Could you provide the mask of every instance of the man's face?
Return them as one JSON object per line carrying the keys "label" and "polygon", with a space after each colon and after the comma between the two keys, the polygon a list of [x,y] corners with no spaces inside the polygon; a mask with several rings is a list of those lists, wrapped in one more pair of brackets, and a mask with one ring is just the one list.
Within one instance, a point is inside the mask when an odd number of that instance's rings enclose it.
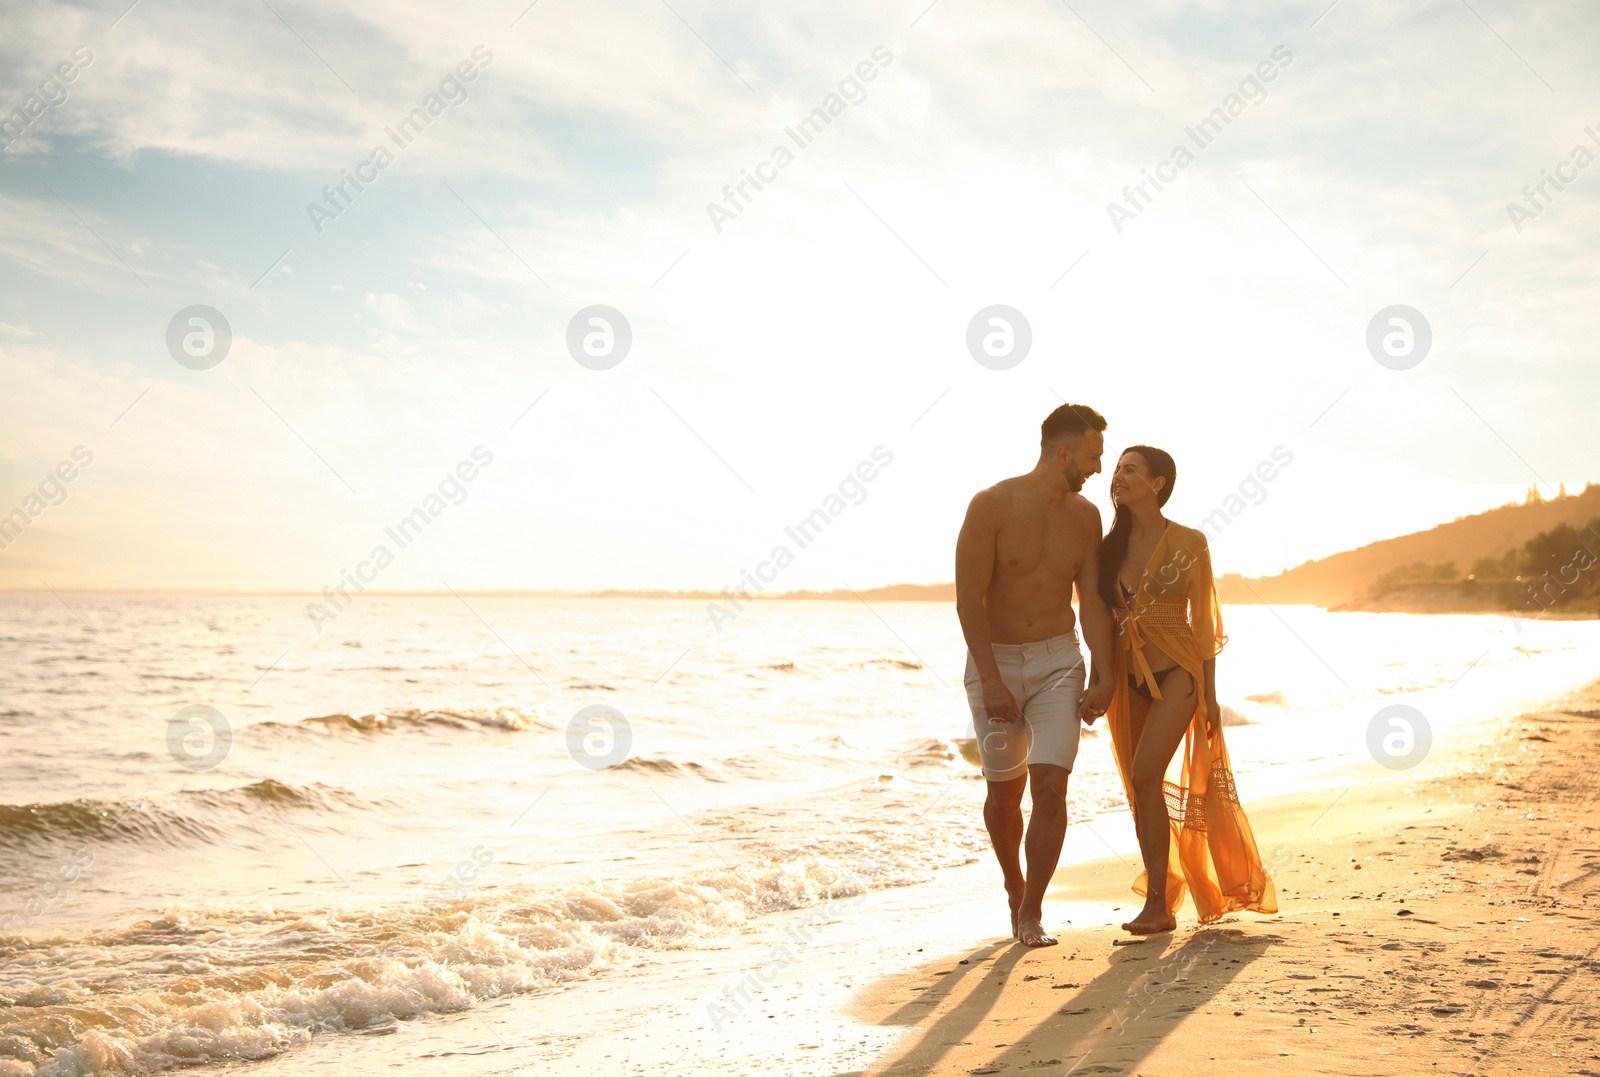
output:
{"label": "man's face", "polygon": [[1099,473],[1102,469],[1101,460],[1104,447],[1104,439],[1102,433],[1091,430],[1081,437],[1057,446],[1057,461],[1061,465],[1063,477],[1069,489],[1074,493],[1080,492],[1088,476]]}

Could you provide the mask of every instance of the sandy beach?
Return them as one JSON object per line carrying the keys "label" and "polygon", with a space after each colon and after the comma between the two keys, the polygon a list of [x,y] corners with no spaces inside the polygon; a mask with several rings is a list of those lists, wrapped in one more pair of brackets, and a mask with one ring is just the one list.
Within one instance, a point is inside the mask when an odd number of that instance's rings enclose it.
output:
{"label": "sandy beach", "polygon": [[[906,1037],[870,1074],[1029,1074],[1600,1074],[1600,1014],[1592,1000],[1600,911],[1600,810],[1594,777],[1599,758],[1600,682],[1535,711],[1466,730],[1417,771],[1382,775],[1371,765],[1349,772],[1350,782],[1247,804],[1263,855],[1279,886],[1280,912],[1274,916],[1236,914],[1199,928],[1186,901],[1175,934],[1135,941],[1112,922],[1063,926],[1058,947],[1030,951],[996,938],[874,983],[853,1012],[864,1023],[906,1026]],[[1129,863],[1112,859],[1060,868],[1046,908],[1047,923],[1061,925],[1063,902],[1110,902],[1132,912]]]}
{"label": "sandy beach", "polygon": [[[993,1074],[1258,1075],[1527,1074],[1600,1075],[1600,1013],[1585,1001],[1600,948],[1600,843],[1589,837],[1600,811],[1591,775],[1600,753],[1591,730],[1600,717],[1600,681],[1524,714],[1510,713],[1452,730],[1414,770],[1389,772],[1368,761],[1309,776],[1302,792],[1246,801],[1265,859],[1280,889],[1278,915],[1234,914],[1201,929],[1186,902],[1176,934],[1135,941],[1117,926],[1136,910],[1132,835],[1104,816],[1075,823],[1045,909],[1060,946],[1030,951],[990,931],[1003,912],[998,871],[990,858],[938,873],[932,881],[766,918],[735,947],[658,954],[602,982],[598,993],[561,992],[428,1022],[401,1023],[394,1035],[359,1045],[332,1039],[271,1067],[276,1077],[404,1070],[420,1057],[437,1073],[699,1073],[836,1077]],[[788,947],[797,960],[769,979],[752,980],[751,948]]]}

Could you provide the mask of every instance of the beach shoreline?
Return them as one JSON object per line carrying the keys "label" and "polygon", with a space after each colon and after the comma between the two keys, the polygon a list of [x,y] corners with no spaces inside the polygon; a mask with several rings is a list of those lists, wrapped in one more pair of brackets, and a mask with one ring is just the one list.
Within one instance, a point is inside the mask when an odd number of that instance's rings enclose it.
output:
{"label": "beach shoreline", "polygon": [[[94,869],[40,918],[6,986],[18,1049],[0,1059],[0,1073],[153,1072],[284,1077],[389,1070],[472,1077],[528,1072],[850,1074],[892,1064],[919,1041],[922,1021],[865,1008],[883,983],[1010,958],[1003,887],[982,826],[982,776],[949,745],[968,720],[946,676],[885,649],[881,624],[859,606],[756,607],[742,616],[736,648],[685,658],[659,686],[606,672],[642,646],[654,672],[676,659],[656,642],[699,614],[693,605],[623,608],[589,623],[586,648],[532,635],[529,650],[566,655],[562,685],[543,695],[504,682],[493,646],[418,658],[377,646],[379,621],[433,622],[430,603],[357,607],[341,628],[370,646],[314,655],[265,702],[247,699],[250,670],[223,662],[204,696],[234,719],[232,750],[223,768],[150,788],[146,773],[93,762],[137,757],[147,734],[79,717],[118,713],[121,696],[82,679],[78,695],[58,698],[48,661],[19,662],[21,710],[56,717],[41,778],[21,799],[60,811],[34,813],[39,847],[84,817]],[[1393,812],[1441,787],[1543,700],[1597,676],[1593,627],[1231,607],[1229,754],[1266,863],[1303,851],[1299,839],[1347,841],[1344,823],[1368,786],[1392,788]],[[1045,926],[1095,940],[1098,954],[1133,952],[1109,941],[1135,909],[1136,842],[1101,722],[1086,737],[1068,793],[1070,821]],[[556,719],[604,691],[638,734],[627,767],[581,767]],[[1374,763],[1373,729],[1398,707],[1430,733],[1431,749],[1414,770],[1392,773]],[[158,660],[147,625],[172,615],[167,606],[132,603],[88,611],[119,626],[108,641],[137,666]],[[960,633],[926,603],[885,610],[922,654],[956,661]],[[461,886],[438,920],[413,915],[449,870]],[[263,625],[295,620],[290,601],[224,608]],[[33,658],[79,654],[69,612]],[[196,635],[167,664],[204,669],[208,636]],[[483,612],[494,621],[542,616],[542,606],[511,603]],[[1236,930],[1284,931],[1241,913]],[[273,655],[284,642],[268,634],[255,650]],[[400,685],[390,672],[402,664],[419,671]],[[205,857],[208,873],[173,873]],[[171,688],[172,711],[194,688]],[[76,1032],[79,1013],[105,1014]]]}
{"label": "beach shoreline", "polygon": [[[1584,836],[1600,822],[1592,775],[1600,759],[1593,723],[1600,720],[1600,681],[1535,710],[1467,728],[1417,773],[1350,768],[1350,784],[1256,801],[1247,808],[1262,854],[1278,886],[1280,910],[1273,916],[1237,913],[1200,928],[1186,900],[1173,934],[1136,941],[1111,921],[1059,929],[1060,946],[1036,950],[985,944],[872,983],[851,1013],[857,1021],[905,1028],[905,1039],[868,1073],[888,1075],[1033,1072],[1129,1074],[1600,1073],[1600,1016],[1583,1008],[1584,972],[1598,968],[1594,926],[1600,915],[1600,843]],[[1060,868],[1045,905],[1049,924],[1063,901],[1136,906],[1128,864],[1112,859]]]}
{"label": "beach shoreline", "polygon": [[[1278,914],[1234,913],[1201,928],[1186,900],[1174,934],[1135,941],[1118,927],[1141,903],[1130,887],[1138,865],[1130,822],[1109,814],[1074,820],[1044,911],[1060,946],[1028,951],[1003,936],[1003,892],[992,856],[940,871],[919,885],[879,890],[764,918],[747,932],[706,949],[654,952],[576,990],[494,1001],[468,1012],[390,1026],[381,1037],[331,1037],[263,1065],[276,1077],[401,1068],[419,1058],[446,1077],[502,1073],[711,1073],[841,1077],[1002,1073],[1195,1074],[1600,1073],[1600,1053],[1580,1006],[1565,1005],[1599,957],[1584,937],[1600,919],[1600,882],[1588,896],[1587,880],[1600,872],[1600,850],[1574,835],[1600,818],[1585,777],[1600,761],[1586,739],[1600,715],[1599,680],[1526,713],[1507,712],[1445,731],[1415,770],[1389,771],[1370,761],[1328,768],[1291,793],[1246,800],[1261,853],[1279,890]],[[1544,1058],[1525,1053],[1537,1033]],[[206,1067],[200,1076],[238,1071]]]}

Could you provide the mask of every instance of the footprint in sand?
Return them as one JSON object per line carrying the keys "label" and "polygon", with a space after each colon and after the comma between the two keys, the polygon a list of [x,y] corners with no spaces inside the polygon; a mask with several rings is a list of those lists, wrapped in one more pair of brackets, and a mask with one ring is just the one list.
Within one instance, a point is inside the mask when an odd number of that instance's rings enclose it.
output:
{"label": "footprint in sand", "polygon": [[1486,845],[1480,848],[1463,848],[1449,849],[1442,853],[1441,859],[1447,861],[1480,861],[1490,858],[1503,857],[1504,853],[1490,845]]}

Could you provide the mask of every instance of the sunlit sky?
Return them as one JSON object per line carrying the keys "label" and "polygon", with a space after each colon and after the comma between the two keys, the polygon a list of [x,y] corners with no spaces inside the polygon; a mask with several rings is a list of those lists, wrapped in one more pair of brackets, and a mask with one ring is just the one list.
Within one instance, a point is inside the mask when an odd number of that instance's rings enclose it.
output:
{"label": "sunlit sky", "polygon": [[[670,0],[482,4],[121,1],[4,6],[0,192],[0,509],[27,522],[0,554],[0,587],[322,589],[384,545],[394,554],[373,585],[388,588],[722,588],[784,543],[796,554],[775,588],[950,580],[954,534],[973,491],[1033,465],[1040,419],[1063,399],[1093,405],[1109,418],[1108,454],[1137,441],[1166,447],[1180,469],[1168,516],[1197,524],[1281,445],[1292,458],[1213,542],[1218,570],[1260,573],[1520,498],[1529,485],[1600,479],[1596,296],[1600,22],[1580,3],[1111,4],[1105,0],[761,5]],[[233,333],[225,358],[207,370],[179,364],[168,344],[169,323],[196,304],[220,311]],[[981,365],[968,350],[968,323],[993,304],[1022,312],[1032,348],[1008,370]],[[626,316],[632,347],[608,370],[568,352],[568,323],[598,303]],[[1422,362],[1380,364],[1368,348],[1368,323],[1395,304],[1421,312],[1433,339]],[[893,460],[844,493],[844,509],[805,550],[784,535],[879,449]],[[407,145],[385,131],[430,102],[438,113]],[[371,177],[326,213],[307,210],[347,174]],[[403,548],[384,532],[421,507],[430,523]],[[80,445],[93,461],[59,484],[45,478]],[[707,210],[750,173],[771,181],[735,194],[736,215]],[[809,145],[785,131],[830,104]],[[1219,107],[1229,121],[1210,140],[1187,133]],[[473,480],[446,479],[481,446]],[[1104,476],[1084,489],[1109,514]]]}

